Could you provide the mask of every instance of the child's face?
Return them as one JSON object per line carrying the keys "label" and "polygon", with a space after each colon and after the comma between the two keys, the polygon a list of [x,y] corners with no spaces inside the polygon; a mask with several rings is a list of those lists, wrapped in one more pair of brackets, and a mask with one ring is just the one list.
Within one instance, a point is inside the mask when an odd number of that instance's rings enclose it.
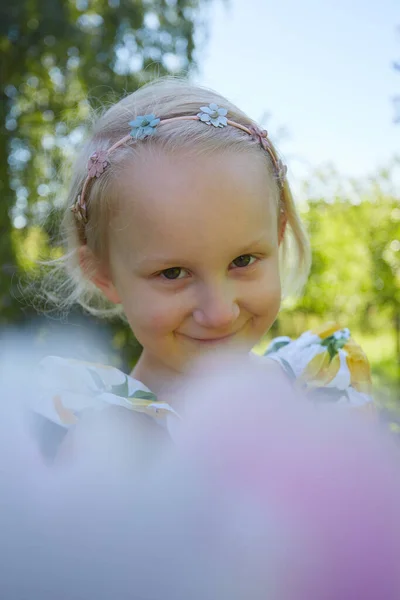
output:
{"label": "child's face", "polygon": [[145,149],[129,169],[122,173],[118,183],[120,207],[111,227],[110,238],[110,281],[105,291],[113,301],[121,302],[133,332],[144,348],[144,354],[156,364],[182,371],[190,358],[217,348],[241,345],[249,351],[274,322],[280,306],[281,290],[278,263],[278,213],[276,205],[269,197],[269,176],[262,156],[235,153],[189,157],[183,154],[170,156]]}

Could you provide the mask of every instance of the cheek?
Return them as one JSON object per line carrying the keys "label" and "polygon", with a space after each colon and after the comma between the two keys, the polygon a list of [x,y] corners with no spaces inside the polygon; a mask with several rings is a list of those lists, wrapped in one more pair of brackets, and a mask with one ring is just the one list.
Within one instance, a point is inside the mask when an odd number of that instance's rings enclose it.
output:
{"label": "cheek", "polygon": [[272,290],[270,286],[259,290],[259,293],[253,304],[253,313],[269,326],[273,323],[280,309],[281,301],[281,290],[280,285],[275,286]]}
{"label": "cheek", "polygon": [[135,334],[141,332],[146,335],[162,335],[170,332],[178,327],[181,323],[185,316],[185,311],[182,303],[177,301],[177,296],[169,297],[145,286],[137,286],[129,301],[123,303],[126,315]]}
{"label": "cheek", "polygon": [[181,315],[176,311],[170,310],[166,307],[154,306],[152,310],[148,310],[148,315],[146,321],[142,323],[142,327],[144,327],[148,330],[160,333],[168,332],[177,327],[181,321]]}
{"label": "cheek", "polygon": [[249,304],[251,303],[252,311],[257,315],[262,317],[270,315],[276,315],[279,310],[281,301],[281,284],[278,263],[274,261],[266,265],[265,268],[249,291]]}
{"label": "cheek", "polygon": [[258,342],[269,330],[275,321],[280,309],[281,301],[281,289],[279,277],[275,277],[272,281],[270,277],[266,280],[260,281],[254,287],[251,294],[248,297],[248,302],[242,306],[253,318],[252,330]]}

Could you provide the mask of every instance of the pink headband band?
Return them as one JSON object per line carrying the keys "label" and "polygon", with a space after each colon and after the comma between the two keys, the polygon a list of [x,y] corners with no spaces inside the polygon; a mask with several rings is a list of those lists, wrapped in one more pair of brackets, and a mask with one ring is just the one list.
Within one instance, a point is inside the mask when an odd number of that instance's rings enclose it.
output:
{"label": "pink headband band", "polygon": [[278,184],[283,187],[287,171],[287,167],[276,156],[269,141],[267,131],[261,129],[256,126],[245,126],[227,118],[227,110],[211,102],[211,104],[200,108],[201,112],[196,115],[175,117],[164,119],[157,118],[152,114],[138,117],[129,123],[132,128],[131,132],[111,146],[108,150],[98,150],[91,155],[87,166],[88,172],[81,191],[71,209],[79,220],[86,225],[88,220],[86,198],[88,185],[93,178],[99,178],[110,164],[109,157],[115,150],[134,139],[141,140],[153,135],[156,127],[161,123],[189,120],[198,121],[219,128],[229,125],[241,130],[260,142],[260,145],[270,156]]}

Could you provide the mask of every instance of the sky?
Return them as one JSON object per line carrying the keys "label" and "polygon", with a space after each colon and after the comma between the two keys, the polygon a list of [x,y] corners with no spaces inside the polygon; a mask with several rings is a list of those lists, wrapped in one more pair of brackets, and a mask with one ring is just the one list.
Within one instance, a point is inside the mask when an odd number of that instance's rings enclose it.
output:
{"label": "sky", "polygon": [[[272,139],[279,138],[278,147],[287,161],[292,179],[301,179],[318,167],[331,163],[345,176],[364,178],[387,166],[396,153],[400,157],[400,124],[394,124],[395,110],[392,97],[400,93],[400,72],[394,70],[393,63],[400,60],[400,0],[226,0],[214,0],[205,14],[209,35],[198,55],[199,70],[194,77],[196,82],[216,90],[226,96],[268,129]],[[280,126],[288,131],[285,137],[278,136]]]}

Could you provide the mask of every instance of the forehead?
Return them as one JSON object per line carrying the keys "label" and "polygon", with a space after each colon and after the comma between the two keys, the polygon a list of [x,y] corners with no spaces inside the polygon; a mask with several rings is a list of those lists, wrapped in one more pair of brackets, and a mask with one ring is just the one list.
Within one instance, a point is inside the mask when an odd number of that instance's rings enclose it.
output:
{"label": "forehead", "polygon": [[274,190],[265,158],[261,153],[250,153],[226,152],[196,156],[179,153],[165,153],[145,147],[120,174],[117,184],[118,205],[111,229],[111,241],[118,246],[129,247],[131,252],[144,251],[149,252],[154,248],[175,247],[176,251],[183,250],[195,252],[221,244],[231,245],[235,240],[240,244],[264,236],[274,242],[277,235],[277,204]]}

